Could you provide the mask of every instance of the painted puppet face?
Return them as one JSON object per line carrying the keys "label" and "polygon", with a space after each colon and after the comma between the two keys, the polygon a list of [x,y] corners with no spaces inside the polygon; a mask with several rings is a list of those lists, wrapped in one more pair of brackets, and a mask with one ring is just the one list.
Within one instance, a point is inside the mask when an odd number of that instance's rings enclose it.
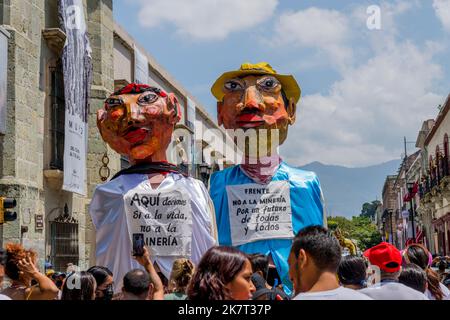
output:
{"label": "painted puppet face", "polygon": [[[111,95],[105,102],[104,109],[100,109],[97,114],[97,124],[103,139],[109,144],[111,148],[120,154],[128,157],[132,163],[147,161],[165,159],[165,153],[167,148],[170,143],[175,124],[179,121],[181,116],[179,104],[173,94],[168,95],[162,91],[158,89],[146,86],[141,86],[132,84],[121,90],[121,92]],[[129,86],[133,86],[138,89],[127,90]]]}
{"label": "painted puppet face", "polygon": [[282,86],[275,76],[267,75],[250,75],[240,78],[234,78],[225,82],[223,87],[224,97],[222,102],[218,102],[218,119],[219,125],[223,124],[226,129],[241,129],[245,130],[252,129],[267,129],[269,134],[274,129],[279,129],[279,139],[273,147],[280,145],[284,142],[287,136],[288,126],[295,122],[296,103],[292,100],[283,99]]}

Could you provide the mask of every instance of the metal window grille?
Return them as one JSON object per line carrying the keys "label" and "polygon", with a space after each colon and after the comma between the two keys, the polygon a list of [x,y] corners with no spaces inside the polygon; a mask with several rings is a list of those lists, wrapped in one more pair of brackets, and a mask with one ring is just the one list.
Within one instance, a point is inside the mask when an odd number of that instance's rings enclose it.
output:
{"label": "metal window grille", "polygon": [[65,272],[68,262],[78,266],[79,260],[78,230],[78,223],[76,222],[50,221],[51,239],[51,260],[55,270]]}
{"label": "metal window grille", "polygon": [[55,68],[50,68],[51,80],[51,91],[50,95],[51,107],[51,123],[50,127],[51,147],[51,152],[50,169],[56,169],[63,170],[64,148],[65,117],[64,81],[61,60],[60,62],[59,60]]}

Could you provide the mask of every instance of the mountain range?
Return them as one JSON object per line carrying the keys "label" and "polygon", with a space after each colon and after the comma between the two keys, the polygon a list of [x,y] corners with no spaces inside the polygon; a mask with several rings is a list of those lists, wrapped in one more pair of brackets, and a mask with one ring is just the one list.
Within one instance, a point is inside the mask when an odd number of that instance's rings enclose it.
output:
{"label": "mountain range", "polygon": [[392,175],[396,174],[401,163],[400,159],[386,162],[381,164],[365,167],[350,168],[336,165],[328,165],[318,162],[314,162],[298,168],[306,170],[313,171],[318,175],[324,195],[326,208],[328,216],[342,216],[350,218],[359,215],[363,204],[375,200],[381,200],[382,189],[387,175]]}

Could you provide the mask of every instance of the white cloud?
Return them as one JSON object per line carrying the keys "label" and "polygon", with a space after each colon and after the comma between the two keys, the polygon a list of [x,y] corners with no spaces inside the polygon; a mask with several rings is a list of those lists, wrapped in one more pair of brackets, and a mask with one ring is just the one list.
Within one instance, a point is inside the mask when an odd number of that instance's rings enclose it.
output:
{"label": "white cloud", "polygon": [[450,0],[434,0],[433,3],[433,7],[437,16],[441,22],[445,30],[449,31],[450,33]]}
{"label": "white cloud", "polygon": [[350,30],[348,18],[343,14],[335,10],[329,10],[312,7],[305,10],[301,10],[296,12],[290,12],[282,14],[277,21],[275,27],[275,35],[271,42],[275,45],[290,45],[300,47],[304,47],[315,48],[326,54],[328,59],[329,58],[339,66],[341,66],[349,62],[352,57],[352,50],[345,44],[349,41]]}
{"label": "white cloud", "polygon": [[[351,22],[351,26],[355,33],[354,37],[355,38],[352,48],[356,53],[355,55],[362,54],[365,58],[369,58],[372,53],[380,54],[388,44],[395,45],[400,37],[400,31],[398,27],[397,18],[402,15],[406,14],[414,9],[420,8],[421,4],[416,0],[407,0],[409,1],[397,0],[399,1],[391,2],[383,1],[378,4],[380,8],[381,20],[380,30],[370,30],[367,26],[367,20],[369,16],[367,12],[367,5],[359,5],[355,6],[349,16]],[[362,46],[358,44],[363,44]]]}
{"label": "white cloud", "polygon": [[353,67],[361,54],[366,55],[367,48],[363,46],[358,46],[359,42],[364,43],[371,42],[372,49],[376,50],[380,42],[383,46],[387,42],[394,43],[398,33],[395,18],[419,6],[419,2],[415,0],[399,0],[394,2],[388,2],[384,1],[379,4],[381,13],[381,30],[369,30],[366,23],[369,16],[367,12],[367,5],[351,5],[349,15],[339,11],[312,7],[294,12],[283,13],[277,20],[275,26],[275,35],[264,41],[274,46],[294,47],[298,49],[311,48],[317,50],[313,57],[303,57],[298,62],[298,69],[305,70],[315,67],[319,64],[327,64],[341,72]]}
{"label": "white cloud", "polygon": [[[281,149],[282,154],[287,161],[299,165],[314,161],[351,166],[362,166],[379,163],[400,157],[402,150],[402,139],[405,134],[409,140],[415,140],[422,121],[436,116],[438,104],[443,102],[444,97],[436,93],[435,85],[443,75],[442,67],[433,61],[435,55],[442,52],[443,45],[429,41],[420,47],[409,41],[400,40],[396,18],[420,6],[419,1],[400,1],[380,3],[382,24],[381,30],[370,30],[366,28],[367,6],[358,5],[353,7],[348,15],[338,11],[313,8],[283,15],[276,24],[276,34],[279,44],[313,48],[325,54],[326,61],[338,70],[340,77],[330,88],[327,94],[313,94],[304,96],[298,107],[298,123],[290,129],[288,140]],[[305,82],[299,77],[299,83]]]}
{"label": "white cloud", "polygon": [[142,7],[139,13],[139,21],[142,26],[152,28],[159,26],[166,23],[175,26],[176,31],[179,35],[186,36],[201,40],[218,40],[226,38],[231,32],[242,31],[251,28],[261,23],[271,17],[278,3],[278,0],[194,0],[188,1],[184,0],[140,0]]}
{"label": "white cloud", "polygon": [[342,75],[342,79],[335,83],[327,95],[318,94],[305,96],[299,105],[298,122],[290,131],[288,140],[282,148],[282,153],[286,159],[294,164],[302,164],[317,160],[327,163],[355,166],[374,164],[400,157],[402,150],[402,138],[405,134],[410,140],[415,140],[422,121],[429,118],[434,118],[437,112],[436,106],[445,98],[433,92],[434,83],[442,77],[441,67],[432,61],[434,54],[439,51],[439,46],[428,45],[426,49],[417,47],[408,41],[395,44],[388,44],[371,59],[357,68],[349,69]]}

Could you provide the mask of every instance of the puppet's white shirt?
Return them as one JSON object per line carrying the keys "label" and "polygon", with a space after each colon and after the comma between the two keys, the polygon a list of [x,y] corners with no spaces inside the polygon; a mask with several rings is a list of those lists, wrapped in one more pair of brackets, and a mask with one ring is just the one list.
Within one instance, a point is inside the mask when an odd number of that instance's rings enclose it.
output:
{"label": "puppet's white shirt", "polygon": [[[162,192],[176,188],[181,188],[187,192],[189,197],[192,217],[192,228],[191,259],[195,265],[199,262],[204,252],[216,244],[217,233],[214,215],[214,207],[205,186],[198,180],[175,173],[169,173],[156,190],[151,188],[147,174],[136,174],[122,175],[115,179],[97,187],[94,192],[89,211],[96,230],[96,265],[108,267],[113,273],[115,292],[121,292],[123,276],[129,271],[136,268],[143,269],[132,257],[131,231],[127,221],[124,196],[134,189],[140,190],[148,188]],[[151,256],[152,260],[158,264],[163,274],[169,279],[173,261],[179,257],[175,256],[155,257]]]}

